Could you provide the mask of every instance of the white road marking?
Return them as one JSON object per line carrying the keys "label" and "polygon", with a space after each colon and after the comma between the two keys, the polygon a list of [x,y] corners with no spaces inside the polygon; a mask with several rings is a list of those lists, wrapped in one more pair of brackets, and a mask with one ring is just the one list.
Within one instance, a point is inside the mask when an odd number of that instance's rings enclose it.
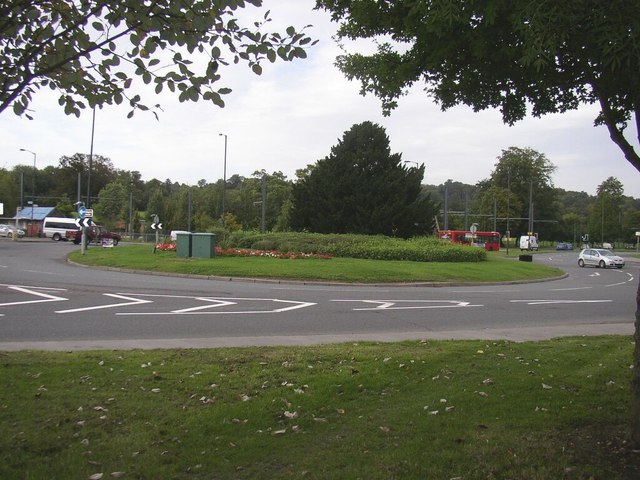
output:
{"label": "white road marking", "polygon": [[65,301],[69,299],[47,294],[47,293],[35,291],[29,288],[16,286],[9,286],[8,289],[14,290],[33,295],[44,298],[37,300],[29,300],[25,301],[11,302],[0,304],[0,306],[8,306],[30,304],[60,301]]}
{"label": "white road marking", "polygon": [[189,313],[197,311],[225,306],[236,305],[238,302],[230,302],[216,299],[212,298],[200,297],[196,297],[195,300],[201,300],[199,301],[210,302],[214,304],[203,305],[179,310],[174,310],[170,313]]}
{"label": "white road marking", "polygon": [[[175,298],[196,300],[215,303],[206,305],[165,312],[118,312],[116,315],[142,316],[147,315],[209,315],[234,314],[251,314],[280,313],[308,307],[318,304],[316,303],[285,300],[266,298],[228,298],[206,297],[200,297],[177,295],[143,294],[128,294],[130,295],[160,298]],[[206,309],[235,305],[244,301],[282,303],[289,304],[285,307],[268,310],[219,311],[212,311]]]}
{"label": "white road marking", "polygon": [[581,287],[565,288],[551,289],[551,291],[567,291],[582,290],[591,289],[594,287],[589,286],[587,287]]}
{"label": "white road marking", "polygon": [[529,305],[535,305],[558,304],[567,304],[590,303],[612,303],[612,300],[510,300],[510,303],[525,303]]}
{"label": "white road marking", "polygon": [[[384,300],[380,301],[374,300],[331,300],[334,302],[358,302],[368,304],[378,304],[374,307],[362,308],[354,308],[353,311],[365,311],[390,310],[430,309],[443,308],[479,307],[484,306],[479,304],[474,305],[469,302],[453,300]],[[410,303],[415,304],[408,306],[395,306],[400,303]]]}
{"label": "white road marking", "polygon": [[33,286],[25,285],[3,284],[0,283],[0,287],[15,288],[20,288],[33,289],[43,291],[67,291],[67,289],[63,288],[47,287]]}
{"label": "white road marking", "polygon": [[60,314],[71,313],[75,313],[83,311],[87,311],[103,309],[119,307],[132,305],[150,303],[154,303],[150,300],[144,300],[117,294],[103,294],[103,295],[115,298],[119,298],[125,300],[129,300],[129,302],[113,304],[101,305],[86,307],[58,311],[54,312]]}

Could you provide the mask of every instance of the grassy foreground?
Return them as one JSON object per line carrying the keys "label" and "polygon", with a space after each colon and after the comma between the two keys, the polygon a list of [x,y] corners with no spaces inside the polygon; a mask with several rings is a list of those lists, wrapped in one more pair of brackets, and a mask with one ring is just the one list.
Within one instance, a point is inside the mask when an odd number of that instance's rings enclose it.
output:
{"label": "grassy foreground", "polygon": [[70,258],[74,261],[88,265],[135,269],[148,271],[230,277],[276,278],[294,280],[375,283],[400,282],[499,282],[542,279],[558,276],[563,273],[560,269],[527,262],[520,262],[513,258],[508,259],[498,254],[490,254],[486,262],[427,262],[372,260],[347,258],[315,259],[285,259],[258,257],[230,257],[220,256],[210,259],[180,258],[173,252],[153,251],[153,245],[122,245],[115,248],[92,247],[82,256],[79,250],[70,253]]}
{"label": "grassy foreground", "polygon": [[529,343],[470,341],[419,341],[390,344],[367,343],[293,348],[67,352],[63,353],[25,352],[0,353],[0,478],[149,479],[476,479],[640,479],[640,453],[630,451],[625,442],[629,414],[632,343],[631,337],[588,337]]}

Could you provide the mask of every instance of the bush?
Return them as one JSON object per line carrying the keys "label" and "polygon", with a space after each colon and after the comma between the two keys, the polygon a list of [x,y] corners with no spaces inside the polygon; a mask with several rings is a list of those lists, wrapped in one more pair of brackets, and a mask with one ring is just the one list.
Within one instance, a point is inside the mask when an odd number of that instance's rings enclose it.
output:
{"label": "bush", "polygon": [[260,250],[276,250],[281,252],[326,254],[337,257],[388,260],[404,260],[424,262],[478,262],[486,260],[486,253],[484,249],[448,243],[431,237],[418,237],[407,240],[381,236],[322,234],[294,232],[282,232],[266,233],[237,231],[230,234],[228,238],[227,246],[233,248],[242,248]]}
{"label": "bush", "polygon": [[223,227],[219,226],[214,226],[207,229],[206,233],[212,233],[216,235],[216,244],[223,247],[228,245],[228,240],[229,234],[227,230]]}

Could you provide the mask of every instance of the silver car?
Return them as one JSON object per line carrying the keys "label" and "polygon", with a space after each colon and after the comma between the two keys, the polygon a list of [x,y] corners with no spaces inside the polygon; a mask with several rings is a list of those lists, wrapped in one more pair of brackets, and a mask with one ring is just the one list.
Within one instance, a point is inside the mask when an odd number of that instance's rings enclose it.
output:
{"label": "silver car", "polygon": [[0,224],[0,236],[11,238],[15,238],[13,237],[16,236],[21,239],[25,234],[24,230],[19,229],[14,226],[5,224]]}
{"label": "silver car", "polygon": [[599,249],[591,248],[589,249],[584,249],[579,253],[578,266],[583,267],[586,265],[591,265],[602,268],[613,267],[622,268],[626,264],[623,258],[606,249]]}

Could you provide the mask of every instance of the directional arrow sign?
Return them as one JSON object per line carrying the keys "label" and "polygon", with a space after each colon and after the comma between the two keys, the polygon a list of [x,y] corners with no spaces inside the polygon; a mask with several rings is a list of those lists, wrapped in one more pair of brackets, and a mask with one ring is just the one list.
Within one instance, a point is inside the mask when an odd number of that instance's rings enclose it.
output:
{"label": "directional arrow sign", "polygon": [[163,227],[162,223],[152,223],[151,226],[151,228],[155,230],[156,229],[162,229]]}
{"label": "directional arrow sign", "polygon": [[89,227],[93,225],[95,223],[88,217],[84,217],[86,218],[80,218],[75,220],[76,225],[79,227]]}

